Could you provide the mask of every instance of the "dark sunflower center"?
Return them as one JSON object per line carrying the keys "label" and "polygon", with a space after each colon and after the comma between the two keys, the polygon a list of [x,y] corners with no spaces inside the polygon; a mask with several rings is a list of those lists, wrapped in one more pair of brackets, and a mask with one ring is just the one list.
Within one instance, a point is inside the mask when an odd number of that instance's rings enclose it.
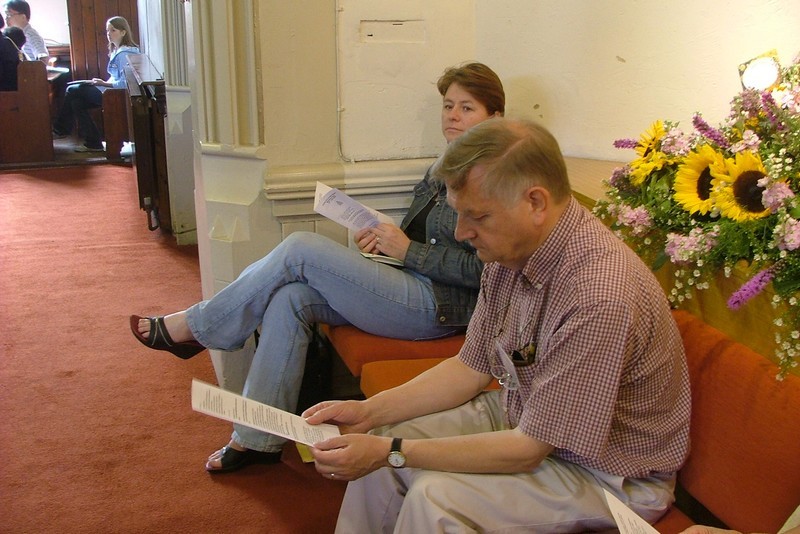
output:
{"label": "dark sunflower center", "polygon": [[733,185],[733,190],[734,196],[738,204],[745,209],[753,213],[763,212],[765,208],[762,202],[762,194],[765,189],[761,187],[756,183],[766,175],[758,170],[749,170],[742,173],[736,180]]}
{"label": "dark sunflower center", "polygon": [[709,167],[706,167],[699,176],[697,182],[696,188],[698,197],[702,200],[706,200],[710,198],[712,176]]}

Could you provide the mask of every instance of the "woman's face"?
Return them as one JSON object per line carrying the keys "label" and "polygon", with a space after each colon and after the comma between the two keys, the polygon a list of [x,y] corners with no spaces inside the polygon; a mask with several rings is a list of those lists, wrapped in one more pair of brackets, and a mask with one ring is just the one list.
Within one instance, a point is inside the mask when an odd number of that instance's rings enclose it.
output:
{"label": "woman's face", "polygon": [[115,28],[112,24],[108,23],[106,26],[106,32],[107,38],[110,43],[112,42],[118,47],[120,46],[123,39],[127,31]]}
{"label": "woman's face", "polygon": [[448,143],[457,138],[469,128],[493,116],[489,114],[485,106],[457,83],[452,83],[447,90],[443,98],[443,104],[441,118],[443,134]]}

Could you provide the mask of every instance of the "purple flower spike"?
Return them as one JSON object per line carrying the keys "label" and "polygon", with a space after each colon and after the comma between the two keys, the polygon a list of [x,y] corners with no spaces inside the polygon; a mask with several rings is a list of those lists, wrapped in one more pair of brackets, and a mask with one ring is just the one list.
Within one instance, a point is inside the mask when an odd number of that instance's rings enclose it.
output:
{"label": "purple flower spike", "polygon": [[695,114],[693,118],[693,124],[696,130],[702,135],[715,143],[722,148],[729,148],[730,144],[720,131],[710,126],[699,114]]}
{"label": "purple flower spike", "polygon": [[774,275],[774,265],[759,272],[755,275],[730,297],[727,303],[728,308],[732,310],[737,310],[748,301],[763,291],[766,286],[770,283]]}
{"label": "purple flower spike", "polygon": [[774,111],[777,107],[777,105],[771,93],[767,91],[761,92],[761,98],[763,106],[763,109],[773,126],[775,126],[777,130],[783,130],[784,126],[783,124],[776,115]]}
{"label": "purple flower spike", "polygon": [[632,149],[636,147],[638,143],[636,140],[630,139],[619,139],[614,141],[613,145],[615,148],[626,149]]}

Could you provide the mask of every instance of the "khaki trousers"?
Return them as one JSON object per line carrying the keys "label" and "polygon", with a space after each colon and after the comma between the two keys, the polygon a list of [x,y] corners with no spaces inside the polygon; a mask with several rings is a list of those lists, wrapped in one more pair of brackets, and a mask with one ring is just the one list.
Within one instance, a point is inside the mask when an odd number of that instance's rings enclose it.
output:
{"label": "khaki trousers", "polygon": [[[382,468],[348,484],[336,527],[337,534],[405,533],[462,533],[473,532],[518,533],[524,532],[543,533],[576,532],[614,528],[614,523],[601,489],[606,488],[648,521],[656,521],[673,501],[674,477],[639,479],[625,478],[587,469],[549,456],[533,472],[517,474],[463,474],[408,468],[400,469]],[[484,393],[460,407],[374,430],[378,434],[410,438],[428,438],[502,430],[504,417],[498,391]]]}

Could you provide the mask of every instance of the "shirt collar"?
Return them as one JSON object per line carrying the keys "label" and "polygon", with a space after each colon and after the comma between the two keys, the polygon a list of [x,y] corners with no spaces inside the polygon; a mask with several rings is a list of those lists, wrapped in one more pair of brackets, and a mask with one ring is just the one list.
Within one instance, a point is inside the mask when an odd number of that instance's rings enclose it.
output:
{"label": "shirt collar", "polygon": [[521,275],[534,287],[545,282],[544,276],[554,264],[558,263],[560,257],[564,251],[564,244],[573,233],[579,222],[583,213],[580,206],[573,196],[561,216],[558,222],[544,242],[530,257],[521,271]]}

